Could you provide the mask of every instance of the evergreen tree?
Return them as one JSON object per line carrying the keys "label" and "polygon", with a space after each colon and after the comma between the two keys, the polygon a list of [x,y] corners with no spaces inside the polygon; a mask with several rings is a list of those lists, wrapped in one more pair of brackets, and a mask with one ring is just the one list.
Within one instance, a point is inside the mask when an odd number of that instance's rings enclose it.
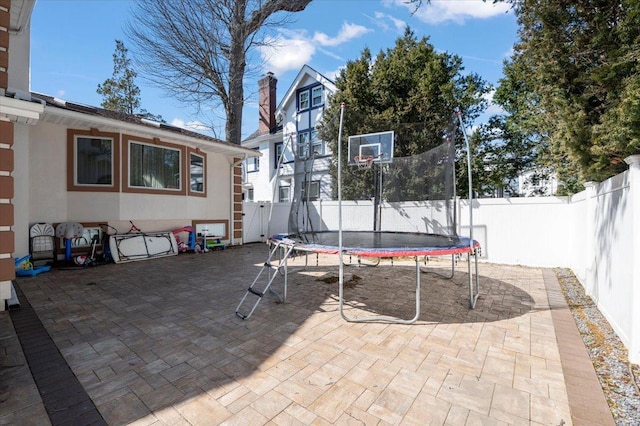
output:
{"label": "evergreen tree", "polygon": [[[463,74],[464,68],[460,57],[446,53],[437,53],[427,38],[417,39],[411,29],[407,28],[403,36],[396,40],[394,47],[380,52],[373,61],[370,50],[364,49],[360,58],[349,62],[336,79],[337,90],[323,116],[323,124],[320,130],[321,138],[331,142],[334,159],[331,170],[334,182],[337,182],[337,142],[340,107],[343,102],[347,105],[343,129],[342,153],[343,195],[344,199],[370,199],[374,191],[373,170],[362,171],[347,165],[347,137],[353,135],[393,130],[395,134],[394,157],[402,157],[422,153],[442,144],[448,129],[452,128],[452,120],[455,109],[459,108],[470,123],[487,107],[483,96],[492,88],[476,74],[470,73]],[[459,193],[467,192],[467,182],[458,186]],[[461,146],[464,142],[458,129],[456,140]],[[407,185],[408,194],[415,190],[416,185]],[[402,198],[398,193],[393,198]],[[463,151],[458,153],[462,157]]]}
{"label": "evergreen tree", "polygon": [[115,40],[116,44],[116,49],[113,55],[114,66],[113,69],[113,76],[102,83],[98,85],[97,92],[103,96],[102,107],[108,110],[120,112],[131,115],[135,113],[140,106],[140,90],[137,86],[134,81],[137,75],[131,66],[131,60],[127,57],[128,51],[121,40]]}
{"label": "evergreen tree", "polygon": [[520,137],[540,142],[541,162],[553,166],[561,182],[560,193],[573,193],[582,189],[582,183],[589,180],[602,180],[626,169],[624,157],[638,152],[640,129],[639,82],[640,3],[635,0],[591,0],[587,1],[541,0],[523,3],[512,0],[518,17],[520,42],[515,46],[513,59],[505,65],[505,78],[501,83],[498,100],[511,115],[505,121],[513,129],[517,129]]}

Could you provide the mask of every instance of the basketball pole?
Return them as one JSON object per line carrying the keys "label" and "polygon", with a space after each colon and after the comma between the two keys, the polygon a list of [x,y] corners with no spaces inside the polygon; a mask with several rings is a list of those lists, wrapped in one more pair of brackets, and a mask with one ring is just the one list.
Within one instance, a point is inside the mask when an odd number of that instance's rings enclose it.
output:
{"label": "basketball pole", "polygon": [[344,317],[342,310],[344,282],[343,246],[342,205],[342,141],[343,121],[346,104],[342,101],[341,106],[338,140],[338,172],[337,176],[338,184],[338,243],[339,253],[338,252],[339,259],[339,293],[340,309],[341,315]]}

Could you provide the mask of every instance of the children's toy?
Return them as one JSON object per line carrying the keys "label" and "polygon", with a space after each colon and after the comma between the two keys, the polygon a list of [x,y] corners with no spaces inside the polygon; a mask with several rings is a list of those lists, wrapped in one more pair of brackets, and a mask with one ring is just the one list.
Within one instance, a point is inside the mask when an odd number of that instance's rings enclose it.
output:
{"label": "children's toy", "polygon": [[27,276],[34,276],[40,274],[40,273],[49,271],[52,267],[48,265],[35,266],[30,262],[31,255],[28,255],[14,260],[15,272],[16,276],[24,277]]}
{"label": "children's toy", "polygon": [[72,261],[72,240],[75,238],[81,237],[83,233],[83,227],[81,224],[74,222],[65,222],[58,224],[55,231],[56,237],[64,238],[65,242],[65,261],[69,262]]}
{"label": "children's toy", "polygon": [[30,227],[30,247],[31,261],[35,264],[52,262],[56,260],[55,247],[55,232],[53,226],[48,223],[36,223]]}

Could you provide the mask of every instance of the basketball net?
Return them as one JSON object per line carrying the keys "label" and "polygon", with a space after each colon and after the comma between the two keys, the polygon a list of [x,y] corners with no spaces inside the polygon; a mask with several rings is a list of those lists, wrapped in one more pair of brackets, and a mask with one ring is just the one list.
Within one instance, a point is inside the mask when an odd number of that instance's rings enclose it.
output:
{"label": "basketball net", "polygon": [[355,155],[354,160],[356,164],[359,169],[366,169],[371,168],[375,158],[376,157],[369,155],[365,156],[356,156]]}

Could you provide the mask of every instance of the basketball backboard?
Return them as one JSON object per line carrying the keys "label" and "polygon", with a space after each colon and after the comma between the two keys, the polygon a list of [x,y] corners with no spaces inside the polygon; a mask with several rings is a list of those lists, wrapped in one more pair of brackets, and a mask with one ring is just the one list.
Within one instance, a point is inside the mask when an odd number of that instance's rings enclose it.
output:
{"label": "basketball backboard", "polygon": [[356,157],[370,156],[374,157],[373,162],[378,163],[389,163],[393,160],[394,138],[394,131],[381,132],[350,136],[348,139],[348,165],[356,165]]}

